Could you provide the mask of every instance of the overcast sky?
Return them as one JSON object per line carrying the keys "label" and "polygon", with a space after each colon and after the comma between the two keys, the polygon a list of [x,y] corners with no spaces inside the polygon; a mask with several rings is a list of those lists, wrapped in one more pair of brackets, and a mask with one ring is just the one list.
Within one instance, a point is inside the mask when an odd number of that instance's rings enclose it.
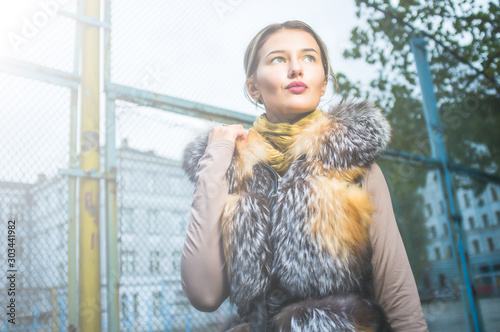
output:
{"label": "overcast sky", "polygon": [[[360,61],[347,61],[342,58],[342,52],[349,44],[350,31],[357,23],[354,1],[326,0],[299,1],[295,0],[211,0],[181,1],[159,0],[121,0],[112,2],[112,59],[112,71],[111,78],[113,82],[232,110],[258,115],[262,112],[247,100],[243,93],[244,81],[243,58],[247,45],[257,32],[267,25],[296,19],[306,22],[318,33],[327,46],[334,72],[342,71],[352,80],[368,84],[374,70]],[[19,175],[12,177],[32,182],[37,172],[53,173],[67,165],[69,125],[69,90],[51,85],[0,73],[0,117],[2,134],[0,138],[0,156],[12,162],[0,168],[1,179],[9,179],[14,172]],[[75,12],[75,0],[21,0],[0,3],[0,54],[9,56],[67,72],[73,71],[74,41],[74,21],[63,14]],[[127,137],[131,146],[144,150],[150,149],[167,156],[178,156],[178,150],[172,147],[184,144],[173,144],[185,130],[184,125],[153,110],[138,111],[131,105],[117,108],[118,142]],[[332,95],[326,94],[319,106],[324,106]]]}
{"label": "overcast sky", "polygon": [[354,1],[326,0],[300,1],[226,0],[196,1],[161,1],[149,0],[141,1],[140,6],[135,6],[137,1],[126,0],[118,2],[114,9],[112,23],[114,28],[112,55],[114,63],[112,74],[113,81],[128,85],[142,85],[151,71],[159,73],[160,81],[155,83],[155,89],[166,94],[225,108],[246,112],[255,112],[255,107],[244,98],[243,87],[245,78],[243,68],[243,56],[249,42],[258,31],[269,24],[295,19],[301,20],[312,26],[326,44],[330,54],[333,69],[347,74],[350,79],[368,82],[369,74],[369,67],[360,62],[347,61],[342,58],[342,52],[348,44],[351,30],[356,23]]}

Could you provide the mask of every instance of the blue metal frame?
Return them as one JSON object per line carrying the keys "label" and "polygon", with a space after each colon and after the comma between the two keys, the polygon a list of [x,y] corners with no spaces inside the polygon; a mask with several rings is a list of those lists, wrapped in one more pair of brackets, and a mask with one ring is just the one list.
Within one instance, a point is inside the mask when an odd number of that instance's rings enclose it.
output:
{"label": "blue metal frame", "polygon": [[[461,277],[465,283],[468,302],[468,307],[464,304],[465,309],[469,309],[472,317],[472,325],[468,314],[466,315],[471,331],[484,331],[481,312],[476,299],[473,293],[470,273],[466,256],[466,246],[462,229],[462,217],[459,206],[458,201],[455,201],[455,192],[452,177],[449,168],[446,148],[444,143],[443,132],[437,110],[437,103],[433,88],[432,78],[428,62],[425,42],[421,33],[413,33],[410,39],[410,43],[411,49],[415,56],[415,60],[421,88],[422,92],[423,106],[432,153],[432,157],[439,161],[440,165],[438,177],[442,185],[444,198],[449,204],[449,211],[445,205],[445,212],[447,216],[447,224],[450,241],[454,245],[450,222],[451,218],[454,222],[456,234],[459,259],[459,272],[461,267],[462,274]],[[457,258],[456,247],[452,245],[452,253],[454,258]]]}
{"label": "blue metal frame", "polygon": [[[400,151],[392,149],[387,149],[381,157],[382,159],[396,160],[403,163],[426,167],[435,169],[442,167],[441,162],[437,159],[429,157],[418,155],[412,154],[404,151]],[[451,163],[447,163],[448,169],[455,173],[464,175],[482,182],[500,184],[500,177],[459,165]]]}
{"label": "blue metal frame", "polygon": [[105,81],[105,88],[108,98],[113,99],[118,99],[135,103],[141,105],[148,106],[167,111],[223,123],[241,123],[245,126],[249,127],[255,120],[255,115],[252,115],[216,107],[179,98],[164,95],[145,90],[142,90]]}

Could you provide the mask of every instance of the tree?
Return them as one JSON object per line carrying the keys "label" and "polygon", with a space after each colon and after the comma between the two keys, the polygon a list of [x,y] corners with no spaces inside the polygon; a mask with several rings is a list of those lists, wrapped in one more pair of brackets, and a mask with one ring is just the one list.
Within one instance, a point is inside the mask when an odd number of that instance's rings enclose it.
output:
{"label": "tree", "polygon": [[[405,104],[407,99],[420,101],[418,81],[413,55],[410,50],[409,38],[412,32],[418,29],[428,35],[426,39],[435,91],[450,158],[452,162],[500,175],[500,147],[496,131],[500,123],[500,85],[499,81],[500,67],[500,11],[498,3],[491,2],[482,6],[474,2],[441,0],[428,2],[415,0],[401,0],[398,7],[392,7],[389,0],[356,0],[358,17],[363,16],[368,24],[365,28],[355,27],[351,33],[352,47],[344,51],[344,57],[363,60],[378,67],[378,76],[372,81],[370,90],[363,90],[347,80],[343,74],[339,74],[339,82],[343,88],[359,97],[370,98],[370,93],[381,108],[387,111],[395,129],[393,148],[407,151],[415,149],[415,141],[423,146],[427,133],[422,130],[423,116],[421,105],[396,111],[396,102]],[[429,147],[426,154],[430,154]]]}
{"label": "tree", "polygon": [[[377,68],[377,77],[371,81],[369,88],[363,88],[357,83],[350,82],[344,74],[338,73],[339,87],[344,94],[371,100],[385,112],[393,127],[391,148],[416,154],[430,156],[430,146],[423,113],[419,84],[413,55],[409,41],[413,32],[422,31],[425,36],[435,91],[446,145],[451,162],[500,175],[500,146],[497,133],[500,123],[500,87],[499,78],[500,56],[500,13],[498,1],[483,5],[457,0],[437,0],[428,2],[421,0],[400,0],[396,7],[390,0],[356,0],[356,15],[368,23],[362,27],[355,27],[351,32],[352,47],[343,51],[345,58],[362,59]],[[396,216],[416,278],[425,268],[427,264],[425,257],[426,229],[424,224],[423,203],[418,189],[425,185],[425,171],[399,163],[381,161],[381,165],[391,189]],[[480,193],[486,185],[475,183],[476,193]],[[461,186],[468,185],[472,182],[462,182]]]}

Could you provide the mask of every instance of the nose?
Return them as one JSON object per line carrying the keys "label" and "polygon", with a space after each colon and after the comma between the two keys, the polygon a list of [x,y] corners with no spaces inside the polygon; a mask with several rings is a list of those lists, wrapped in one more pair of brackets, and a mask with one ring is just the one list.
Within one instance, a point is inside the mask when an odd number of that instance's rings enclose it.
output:
{"label": "nose", "polygon": [[288,73],[289,78],[294,78],[303,76],[303,72],[302,67],[300,63],[300,61],[295,60],[291,60],[293,61],[290,61],[290,65],[289,74]]}

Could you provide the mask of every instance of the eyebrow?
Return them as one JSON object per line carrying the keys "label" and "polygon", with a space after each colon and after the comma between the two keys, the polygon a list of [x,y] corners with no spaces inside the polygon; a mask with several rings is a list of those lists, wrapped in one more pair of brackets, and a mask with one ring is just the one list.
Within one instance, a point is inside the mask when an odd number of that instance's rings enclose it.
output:
{"label": "eyebrow", "polygon": [[[266,59],[270,55],[274,53],[283,53],[286,51],[282,50],[275,50],[270,52],[266,55]],[[303,48],[305,49],[301,49],[300,51],[305,52],[311,51],[317,53],[318,55],[318,53],[315,49],[311,48]]]}

